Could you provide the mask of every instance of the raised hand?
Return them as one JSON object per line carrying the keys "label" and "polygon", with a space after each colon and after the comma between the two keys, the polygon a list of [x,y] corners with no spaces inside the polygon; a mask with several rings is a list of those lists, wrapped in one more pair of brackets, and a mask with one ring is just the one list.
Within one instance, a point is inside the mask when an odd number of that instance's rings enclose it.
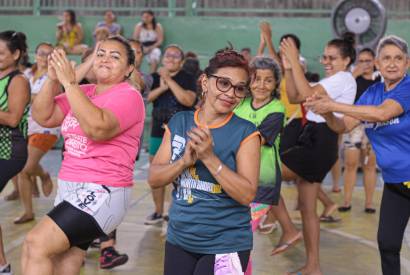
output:
{"label": "raised hand", "polygon": [[74,68],[68,59],[63,49],[55,49],[51,55],[50,65],[54,68],[58,80],[65,88],[69,85],[75,83],[76,83],[75,73],[75,69]]}
{"label": "raised hand", "polygon": [[281,43],[280,47],[282,56],[286,57],[292,67],[293,66],[296,64],[299,64],[299,52],[292,38],[285,38]]}

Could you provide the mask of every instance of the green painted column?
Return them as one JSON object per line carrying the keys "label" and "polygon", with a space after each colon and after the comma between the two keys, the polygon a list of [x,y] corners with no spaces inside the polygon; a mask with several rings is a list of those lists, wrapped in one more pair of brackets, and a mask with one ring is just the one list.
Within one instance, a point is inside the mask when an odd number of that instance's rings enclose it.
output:
{"label": "green painted column", "polygon": [[176,4],[176,0],[168,0],[168,17],[175,17],[175,10]]}
{"label": "green painted column", "polygon": [[41,0],[33,0],[33,15],[39,16],[40,15],[41,7]]}

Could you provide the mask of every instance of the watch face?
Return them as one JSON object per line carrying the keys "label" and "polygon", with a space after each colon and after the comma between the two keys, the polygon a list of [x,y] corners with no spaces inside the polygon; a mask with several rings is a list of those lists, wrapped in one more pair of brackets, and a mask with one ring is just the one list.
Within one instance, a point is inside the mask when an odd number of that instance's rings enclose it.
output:
{"label": "watch face", "polygon": [[387,21],[385,10],[379,1],[375,0],[342,0],[337,5],[333,11],[332,18],[332,25],[334,34],[339,37],[346,32],[351,32],[357,35],[356,36],[357,44],[363,46],[371,46],[379,40],[384,34]]}

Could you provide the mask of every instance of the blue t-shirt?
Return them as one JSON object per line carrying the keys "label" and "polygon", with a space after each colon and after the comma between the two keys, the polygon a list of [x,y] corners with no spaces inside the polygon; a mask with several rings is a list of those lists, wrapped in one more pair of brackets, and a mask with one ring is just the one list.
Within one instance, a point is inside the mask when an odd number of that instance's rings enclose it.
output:
{"label": "blue t-shirt", "polygon": [[383,179],[387,183],[402,183],[410,180],[410,89],[410,77],[406,76],[395,88],[389,91],[385,91],[384,83],[377,83],[368,88],[364,94],[359,99],[355,105],[381,105],[385,100],[390,99],[395,101],[401,105],[404,111],[401,115],[386,122],[364,122],[366,133],[371,143],[373,150],[375,151],[377,163],[381,170]]}
{"label": "blue t-shirt", "polygon": [[[242,205],[233,199],[225,192],[202,162],[198,160],[194,166],[186,169],[174,182],[173,200],[169,214],[169,223],[167,240],[171,243],[193,253],[210,254],[228,253],[252,249],[252,233],[250,225],[251,216],[249,207]],[[232,170],[236,172],[236,156],[242,142],[247,138],[257,132],[256,127],[251,123],[232,114],[223,124],[216,127],[210,127],[214,143],[214,152],[223,163]],[[171,135],[171,142],[172,152],[171,163],[183,156],[186,143],[188,139],[187,132],[192,128],[197,126],[197,112],[189,111],[182,111],[173,116],[168,125]]]}

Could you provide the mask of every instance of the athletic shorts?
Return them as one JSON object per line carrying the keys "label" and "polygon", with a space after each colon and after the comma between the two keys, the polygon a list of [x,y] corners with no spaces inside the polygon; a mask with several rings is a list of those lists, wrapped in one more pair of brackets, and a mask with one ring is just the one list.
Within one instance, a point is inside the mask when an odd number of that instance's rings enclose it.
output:
{"label": "athletic shorts", "polygon": [[58,138],[56,135],[48,134],[43,134],[37,133],[39,134],[33,134],[29,136],[28,141],[28,145],[35,147],[45,153],[49,151],[54,145]]}
{"label": "athletic shorts", "polygon": [[282,163],[288,167],[292,171],[305,180],[312,183],[321,183],[338,158],[338,134],[331,130],[326,123],[322,123],[308,122],[303,128],[302,132],[299,137],[296,145],[281,153],[281,157]]}
{"label": "athletic shorts", "polygon": [[9,180],[19,173],[24,167],[26,162],[26,159],[22,159],[16,160],[13,159],[9,160],[0,159],[0,194],[9,181]]}
{"label": "athletic shorts", "polygon": [[149,154],[150,156],[154,156],[158,150],[162,142],[163,138],[161,137],[152,137],[151,135],[149,143]]}
{"label": "athletic shorts", "polygon": [[151,52],[145,55],[145,58],[148,64],[154,63],[159,63],[161,56],[161,50],[158,48],[154,48]]}
{"label": "athletic shorts", "polygon": [[246,270],[250,255],[250,250],[236,252],[223,254],[200,254],[187,251],[178,246],[174,245],[167,241],[165,245],[164,275],[198,275],[231,274],[243,274]]}
{"label": "athletic shorts", "polygon": [[64,181],[59,179],[58,184],[57,195],[54,204],[54,209],[49,212],[48,216],[61,228],[68,238],[71,246],[75,246],[80,248],[86,250],[94,239],[107,235],[116,229],[122,221],[129,206],[132,188],[130,187],[112,187],[91,183],[84,183]]}
{"label": "athletic shorts", "polygon": [[370,143],[365,132],[364,125],[359,125],[359,126],[355,128],[349,133],[344,134],[343,137],[343,141],[344,149],[368,149],[370,145]]}

